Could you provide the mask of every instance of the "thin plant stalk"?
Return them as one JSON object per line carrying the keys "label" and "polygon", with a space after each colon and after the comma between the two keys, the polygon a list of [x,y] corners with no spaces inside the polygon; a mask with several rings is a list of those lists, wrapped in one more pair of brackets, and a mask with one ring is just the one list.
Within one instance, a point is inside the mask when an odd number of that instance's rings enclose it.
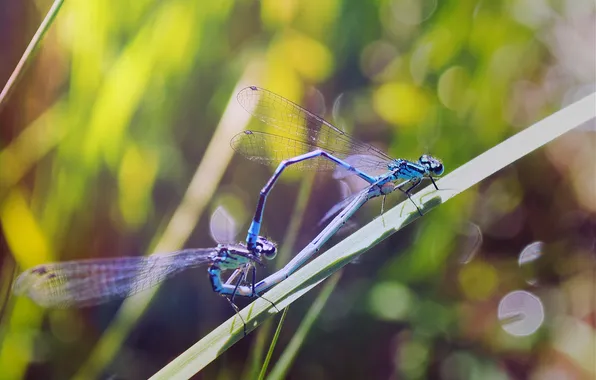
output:
{"label": "thin plant stalk", "polygon": [[337,284],[341,278],[343,271],[340,271],[331,276],[309,309],[297,330],[267,378],[267,380],[271,380],[284,379],[302,346],[307,336],[320,314]]}
{"label": "thin plant stalk", "polygon": [[268,367],[275,347],[279,338],[284,321],[288,312],[289,308],[285,308],[283,312],[277,327],[268,351],[264,362],[258,377],[258,380],[263,380],[265,376]]}
{"label": "thin plant stalk", "polygon": [[49,10],[24,52],[1,92],[0,93],[0,112],[19,79],[21,78],[34,53],[40,45],[41,41],[49,29],[65,0],[55,0]]}

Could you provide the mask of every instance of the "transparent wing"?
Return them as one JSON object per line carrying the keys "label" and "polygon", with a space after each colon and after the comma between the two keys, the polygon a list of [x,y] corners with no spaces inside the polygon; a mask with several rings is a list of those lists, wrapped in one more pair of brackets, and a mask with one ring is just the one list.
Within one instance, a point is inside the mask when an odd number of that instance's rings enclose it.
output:
{"label": "transparent wing", "polygon": [[[264,132],[252,131],[247,130],[238,134],[232,138],[231,145],[234,150],[250,160],[263,164],[276,166],[283,160],[292,158],[302,154],[314,151],[318,149],[324,149],[319,146],[307,142]],[[369,155],[352,155],[348,152],[339,150],[335,150],[335,147],[325,147],[325,151],[341,159],[351,159],[347,161],[355,167],[368,173],[372,171],[385,173],[387,170],[387,159],[379,159],[378,157]],[[329,160],[320,157],[315,159],[306,160],[291,166],[291,168],[305,170],[316,170],[323,171],[336,169],[337,165]],[[343,170],[337,177],[341,178],[354,173]]]}
{"label": "transparent wing", "polygon": [[217,254],[217,249],[188,249],[170,253],[136,257],[129,257],[94,259],[44,264],[27,270],[18,277],[13,288],[14,293],[27,295],[38,304],[45,307],[68,307],[73,306],[80,307],[96,305],[115,299],[124,298],[154,286],[186,269],[203,265],[212,261]]}
{"label": "transparent wing", "polygon": [[234,240],[238,232],[238,227],[234,218],[225,207],[219,205],[211,216],[209,224],[211,237],[219,244],[229,244]]}
{"label": "transparent wing", "polygon": [[[345,157],[344,161],[371,176],[378,176],[388,172],[388,168],[387,161],[381,161],[376,157],[369,155],[352,155]],[[354,172],[346,170],[343,167],[337,166],[333,174],[334,179],[343,179],[355,174]]]}
{"label": "transparent wing", "polygon": [[284,98],[267,90],[252,86],[239,91],[237,98],[242,107],[256,118],[269,125],[282,131],[294,140],[303,141],[309,145],[317,147],[344,157],[353,154],[371,155],[382,161],[391,161],[390,157],[377,148],[353,138],[315,114]]}

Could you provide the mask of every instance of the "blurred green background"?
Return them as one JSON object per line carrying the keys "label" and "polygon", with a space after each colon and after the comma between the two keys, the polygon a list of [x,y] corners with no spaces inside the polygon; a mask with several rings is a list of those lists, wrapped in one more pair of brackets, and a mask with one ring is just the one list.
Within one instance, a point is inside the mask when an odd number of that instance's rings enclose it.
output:
{"label": "blurred green background", "polygon": [[[221,206],[229,213],[237,241],[244,238],[261,187],[273,170],[234,155],[228,140],[245,128],[263,128],[236,103],[235,94],[246,85],[258,85],[304,105],[350,133],[387,151],[391,156],[415,159],[427,151],[443,159],[447,173],[522,129],[595,90],[595,3],[591,0],[395,0],[133,1],[66,1],[10,100],[0,110],[0,189],[2,317],[0,327],[0,379],[60,379],[71,378],[140,379],[150,376],[234,313],[226,302],[211,291],[204,268],[183,273],[161,287],[144,314],[128,310],[118,313],[119,301],[87,309],[45,310],[11,292],[11,283],[21,270],[44,262],[144,254],[186,247],[214,247],[210,231],[211,216]],[[591,124],[580,127],[502,171],[381,243],[346,270],[310,333],[287,376],[294,379],[374,378],[379,379],[587,379],[596,377],[596,305],[594,267],[596,236],[596,128]],[[319,230],[318,221],[341,197],[341,188],[328,172],[311,177],[288,170],[269,198],[262,230],[289,256],[301,250]],[[52,3],[0,0],[0,83],[4,83]],[[250,379],[250,357],[255,353],[256,330],[198,374],[197,379]],[[315,298],[316,290],[292,305],[273,359],[274,364]],[[361,225],[380,214],[380,200],[373,200],[353,220]],[[535,240],[544,242],[526,264],[517,263],[524,248]],[[512,305],[523,321],[502,320],[499,306]],[[391,194],[388,207],[404,198]]]}

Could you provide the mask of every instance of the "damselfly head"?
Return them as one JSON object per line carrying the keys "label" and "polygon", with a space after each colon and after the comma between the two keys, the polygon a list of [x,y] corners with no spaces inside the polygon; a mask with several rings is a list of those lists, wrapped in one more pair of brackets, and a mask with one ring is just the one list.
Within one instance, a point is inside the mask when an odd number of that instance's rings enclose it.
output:
{"label": "damselfly head", "polygon": [[257,239],[255,246],[256,246],[256,251],[267,260],[271,260],[275,257],[277,253],[276,244],[264,237],[260,236]]}
{"label": "damselfly head", "polygon": [[441,176],[444,172],[444,167],[441,161],[435,158],[430,155],[424,155],[420,156],[419,163],[421,164],[427,168],[433,177],[434,176]]}

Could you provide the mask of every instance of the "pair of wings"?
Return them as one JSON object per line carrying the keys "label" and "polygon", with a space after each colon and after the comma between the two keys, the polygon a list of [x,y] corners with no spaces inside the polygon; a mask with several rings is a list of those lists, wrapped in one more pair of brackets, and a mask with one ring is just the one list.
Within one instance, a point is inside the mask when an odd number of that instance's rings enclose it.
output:
{"label": "pair of wings", "polygon": [[210,263],[217,254],[217,248],[206,249],[188,249],[162,254],[155,254],[148,256],[138,256],[77,260],[44,264],[28,269],[18,276],[13,287],[13,293],[20,295],[26,295],[40,305],[46,307],[68,307],[73,306],[80,307],[91,306],[117,299],[121,299],[150,288],[187,269],[204,265]]}
{"label": "pair of wings", "polygon": [[[321,149],[343,160],[365,172],[371,174],[387,171],[387,163],[393,159],[373,146],[362,142],[348,135],[343,131],[318,116],[290,101],[265,89],[252,86],[240,91],[237,97],[239,103],[249,113],[262,122],[277,129],[280,134],[274,134],[256,131],[244,131],[235,136],[231,141],[231,145],[234,150],[250,160],[267,165],[278,165],[280,161],[313,151]],[[318,158],[300,162],[291,167],[306,170],[336,170],[336,165],[328,160]],[[336,177],[344,177],[349,173],[338,171]]]}
{"label": "pair of wings", "polygon": [[[205,249],[188,249],[167,253],[144,256],[137,256],[80,260],[43,264],[29,269],[20,274],[13,287],[13,293],[28,296],[41,306],[48,307],[82,307],[91,306],[117,299],[121,299],[148,289],[188,269],[211,264],[218,253],[218,248],[207,248]],[[235,238],[237,231],[233,217],[223,208],[219,207],[213,214],[210,221],[210,234],[216,242],[234,248],[243,249],[242,245],[229,243]]]}

